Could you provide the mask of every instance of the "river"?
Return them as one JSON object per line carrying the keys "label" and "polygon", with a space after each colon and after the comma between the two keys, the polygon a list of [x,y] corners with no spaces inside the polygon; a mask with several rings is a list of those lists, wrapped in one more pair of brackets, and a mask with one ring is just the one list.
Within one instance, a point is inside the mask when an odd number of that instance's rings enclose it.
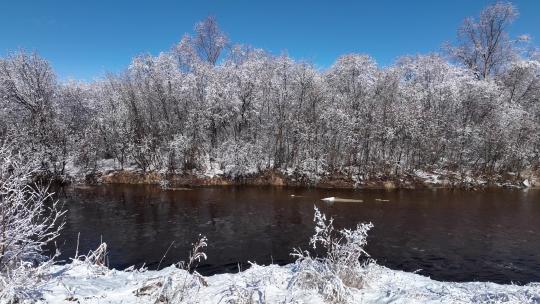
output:
{"label": "river", "polygon": [[[366,250],[379,264],[398,270],[411,271],[443,281],[491,281],[499,283],[526,283],[540,280],[540,190],[490,190],[476,191],[454,190],[349,190],[265,187],[219,187],[164,191],[155,186],[143,185],[100,185],[84,187],[70,187],[60,190],[57,194],[68,210],[66,226],[57,242],[62,254],[61,259],[67,261],[74,256],[79,232],[79,253],[85,253],[97,246],[101,239],[108,244],[110,267],[121,269],[134,265],[155,269],[163,257],[162,267],[186,259],[192,243],[200,233],[208,237],[207,260],[198,267],[199,272],[206,275],[225,272],[236,272],[249,266],[248,262],[285,264],[294,261],[289,254],[293,248],[307,249],[309,237],[313,234],[313,209],[315,205],[328,215],[334,217],[336,227],[353,227],[359,222],[371,222],[375,225],[369,235]],[[325,202],[320,199],[331,196],[363,200],[363,202]]]}

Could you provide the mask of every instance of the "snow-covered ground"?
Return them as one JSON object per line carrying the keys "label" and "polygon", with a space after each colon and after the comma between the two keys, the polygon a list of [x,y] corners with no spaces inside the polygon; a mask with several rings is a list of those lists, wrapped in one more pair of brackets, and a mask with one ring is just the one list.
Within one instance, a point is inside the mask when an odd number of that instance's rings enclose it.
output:
{"label": "snow-covered ground", "polygon": [[[42,296],[38,303],[159,303],[160,299],[164,303],[327,303],[324,298],[317,290],[300,288],[291,283],[295,275],[296,268],[294,264],[283,266],[274,265],[266,266],[254,265],[246,271],[234,274],[221,274],[199,278],[173,266],[157,271],[144,271],[132,270],[124,271],[110,270],[101,266],[90,265],[78,260],[70,264],[51,267],[51,277],[42,288]],[[392,270],[375,264],[368,266],[364,287],[360,289],[349,288],[349,296],[346,302],[353,303],[540,303],[540,284],[535,283],[524,286],[474,282],[464,283],[441,282],[416,274]]]}

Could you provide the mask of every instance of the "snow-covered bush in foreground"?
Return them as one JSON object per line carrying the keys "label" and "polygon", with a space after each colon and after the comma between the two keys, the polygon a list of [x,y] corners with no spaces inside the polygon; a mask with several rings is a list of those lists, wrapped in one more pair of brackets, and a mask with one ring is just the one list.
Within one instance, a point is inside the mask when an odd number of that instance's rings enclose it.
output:
{"label": "snow-covered bush in foreground", "polygon": [[207,238],[200,235],[198,241],[192,245],[192,249],[187,262],[182,261],[177,264],[170,267],[179,271],[173,271],[166,276],[148,280],[141,288],[137,289],[136,294],[140,296],[148,295],[158,303],[180,303],[191,302],[193,295],[198,292],[200,288],[207,285],[206,279],[195,270],[199,262],[208,258],[203,251],[207,244]]}
{"label": "snow-covered bush in foreground", "polygon": [[42,247],[55,239],[59,234],[64,222],[62,220],[64,212],[57,201],[53,201],[47,188],[31,184],[32,178],[32,169],[22,161],[19,156],[13,153],[10,144],[5,142],[0,144],[0,300],[16,302],[27,297],[42,278],[51,262],[42,253]]}
{"label": "snow-covered bush in foreground", "polygon": [[364,250],[368,231],[374,226],[370,223],[360,223],[354,230],[346,229],[335,231],[333,224],[333,218],[328,219],[315,206],[315,233],[309,242],[316,250],[318,244],[325,252],[325,257],[312,257],[308,251],[296,250],[292,255],[298,258],[295,264],[295,274],[290,284],[291,288],[298,286],[305,289],[312,289],[316,290],[331,302],[348,302],[351,297],[349,288],[361,289],[363,287],[366,268],[372,261]]}

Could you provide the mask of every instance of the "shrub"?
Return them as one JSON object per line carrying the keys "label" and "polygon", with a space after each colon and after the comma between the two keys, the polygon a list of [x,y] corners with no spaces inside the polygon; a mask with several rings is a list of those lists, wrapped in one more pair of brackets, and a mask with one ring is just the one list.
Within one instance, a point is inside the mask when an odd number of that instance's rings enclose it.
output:
{"label": "shrub", "polygon": [[207,238],[200,235],[198,241],[194,243],[187,262],[182,261],[174,265],[180,270],[171,272],[167,275],[156,279],[149,280],[137,291],[137,295],[150,295],[155,303],[184,303],[189,302],[190,298],[203,286],[207,286],[207,283],[203,276],[198,273],[195,269],[201,260],[206,260],[207,256],[203,251],[207,244]]}
{"label": "shrub", "polygon": [[372,223],[361,223],[353,230],[348,229],[336,230],[333,225],[333,218],[327,219],[315,206],[315,232],[310,241],[312,247],[323,251],[324,257],[315,257],[308,251],[295,250],[292,255],[297,258],[294,271],[296,273],[289,284],[289,288],[300,287],[306,289],[316,289],[327,301],[339,303],[347,302],[351,298],[350,287],[359,289],[363,287],[368,264],[374,263],[364,249],[367,242],[367,233],[373,227]]}
{"label": "shrub", "polygon": [[0,299],[5,299],[9,302],[17,301],[18,298],[24,298],[30,295],[29,289],[40,280],[45,267],[51,265],[50,259],[43,255],[43,246],[53,241],[58,235],[64,224],[63,217],[64,213],[58,201],[52,200],[48,188],[31,184],[32,176],[35,172],[30,166],[25,164],[19,155],[14,154],[9,143],[3,141],[0,145]]}

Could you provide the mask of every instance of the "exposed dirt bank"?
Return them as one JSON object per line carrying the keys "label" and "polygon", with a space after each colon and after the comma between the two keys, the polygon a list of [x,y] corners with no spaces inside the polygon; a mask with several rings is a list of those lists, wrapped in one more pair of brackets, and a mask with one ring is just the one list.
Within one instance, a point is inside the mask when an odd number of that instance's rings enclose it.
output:
{"label": "exposed dirt bank", "polygon": [[467,176],[446,172],[430,172],[418,171],[413,174],[407,174],[397,177],[387,177],[383,176],[364,180],[343,175],[325,176],[314,181],[301,176],[289,175],[277,170],[269,170],[258,173],[235,178],[224,176],[208,176],[192,174],[175,174],[156,172],[146,172],[131,170],[111,170],[103,172],[99,172],[86,175],[84,182],[91,184],[95,183],[118,184],[155,184],[170,189],[189,187],[238,185],[273,186],[312,187],[320,188],[363,189],[410,189],[433,188],[466,188],[470,189],[489,188],[517,188],[540,187],[540,179],[538,174],[529,173],[525,175],[514,175],[514,174],[487,176]]}

